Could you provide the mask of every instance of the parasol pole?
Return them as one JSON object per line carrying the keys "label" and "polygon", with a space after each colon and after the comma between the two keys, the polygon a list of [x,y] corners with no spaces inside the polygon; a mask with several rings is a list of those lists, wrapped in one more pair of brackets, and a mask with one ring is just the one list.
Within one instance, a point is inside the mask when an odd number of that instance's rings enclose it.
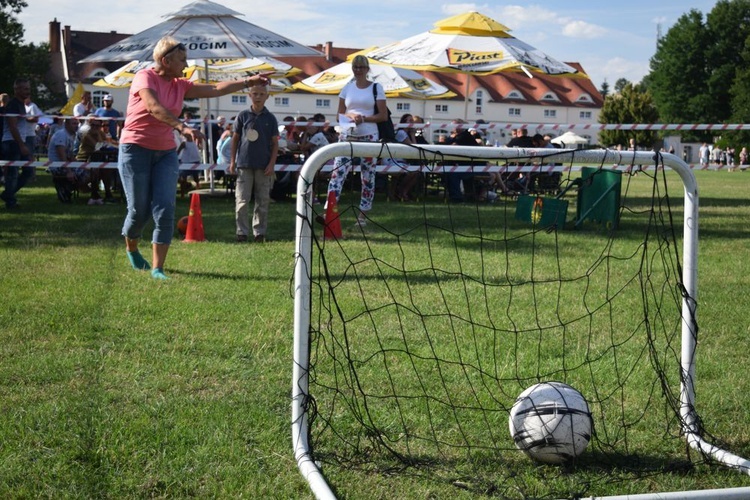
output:
{"label": "parasol pole", "polygon": [[[213,152],[212,148],[213,142],[213,128],[210,122],[211,113],[210,112],[211,106],[210,104],[211,98],[205,99],[206,103],[206,113],[204,122],[205,122],[207,129],[206,138],[207,136],[206,144],[204,144],[204,155],[207,159],[207,163],[213,164],[215,160],[213,157]],[[215,190],[214,173],[214,169],[209,169],[206,176],[209,180],[210,190],[210,194],[213,195]],[[208,59],[204,59],[204,72],[207,85],[209,81],[209,74]]]}
{"label": "parasol pole", "polygon": [[464,102],[464,121],[468,121],[468,114],[469,92],[469,84],[470,76],[467,72],[466,75],[466,80],[464,94],[465,95]]}

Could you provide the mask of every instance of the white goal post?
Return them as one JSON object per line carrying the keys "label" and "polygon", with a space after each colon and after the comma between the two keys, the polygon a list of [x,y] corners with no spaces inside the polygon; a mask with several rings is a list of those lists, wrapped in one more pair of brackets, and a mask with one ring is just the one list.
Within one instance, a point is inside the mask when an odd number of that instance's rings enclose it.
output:
{"label": "white goal post", "polygon": [[[325,164],[337,156],[386,157],[409,159],[449,160],[452,164],[468,158],[501,161],[517,158],[541,157],[550,154],[550,149],[530,149],[424,145],[419,148],[398,144],[362,143],[344,143],[332,144],[320,149],[308,158],[301,170],[297,190],[296,207],[297,211],[294,283],[294,332],[292,402],[292,435],[295,458],[302,474],[316,497],[321,499],[336,498],[310,453],[307,407],[309,399],[309,388],[311,288],[310,275],[313,248],[312,231],[314,216],[312,207],[313,179]],[[690,447],[717,461],[746,474],[750,474],[750,461],[707,442],[700,436],[699,419],[695,409],[695,364],[696,336],[694,319],[696,315],[698,227],[698,185],[690,167],[675,155],[657,153],[661,156],[659,163],[679,174],[684,186],[684,205],[682,281],[685,291],[682,301],[681,364],[680,410],[683,424],[682,431]],[[606,150],[556,150],[555,163],[569,161],[566,166],[556,169],[567,169],[574,160],[575,165],[593,165],[625,169],[640,165],[654,166],[656,153]],[[750,488],[730,488],[723,490],[680,492],[676,497],[669,493],[659,493],[612,498],[647,499],[676,498],[712,498],[718,494],[723,498],[750,498]],[[439,173],[437,166],[429,171]]]}

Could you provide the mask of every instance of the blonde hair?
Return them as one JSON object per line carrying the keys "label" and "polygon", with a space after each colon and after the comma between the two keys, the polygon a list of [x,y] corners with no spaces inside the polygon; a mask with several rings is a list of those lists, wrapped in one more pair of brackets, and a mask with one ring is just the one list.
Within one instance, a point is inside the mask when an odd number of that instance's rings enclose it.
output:
{"label": "blonde hair", "polygon": [[351,65],[354,66],[364,66],[368,68],[369,68],[369,61],[366,56],[359,54],[361,55],[356,55],[353,59]]}
{"label": "blonde hair", "polygon": [[[169,36],[164,36],[156,44],[153,51],[153,59],[157,67],[160,67],[162,58],[170,55],[175,52],[180,51],[186,52],[187,51],[183,44],[173,37]],[[182,47],[178,46],[182,45]]]}

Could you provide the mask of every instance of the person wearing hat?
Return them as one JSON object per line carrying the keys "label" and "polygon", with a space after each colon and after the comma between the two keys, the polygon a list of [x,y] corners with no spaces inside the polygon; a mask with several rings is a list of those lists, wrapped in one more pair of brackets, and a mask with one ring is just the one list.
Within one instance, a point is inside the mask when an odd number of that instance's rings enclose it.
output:
{"label": "person wearing hat", "polygon": [[116,141],[119,136],[119,133],[124,122],[118,119],[122,117],[122,113],[113,108],[113,97],[111,94],[107,94],[102,98],[103,106],[97,109],[94,114],[99,117],[109,118],[107,124],[108,128],[108,132],[112,140]]}
{"label": "person wearing hat", "polygon": [[[116,147],[121,130],[123,126],[122,113],[113,108],[113,96],[110,94],[105,94],[102,100],[103,106],[97,109],[94,113],[95,116],[108,119],[102,123],[102,129],[105,133],[105,137],[109,143]],[[115,202],[116,200],[112,197],[111,193],[116,183],[116,174],[113,170],[103,169],[98,173],[105,186],[105,202]]]}

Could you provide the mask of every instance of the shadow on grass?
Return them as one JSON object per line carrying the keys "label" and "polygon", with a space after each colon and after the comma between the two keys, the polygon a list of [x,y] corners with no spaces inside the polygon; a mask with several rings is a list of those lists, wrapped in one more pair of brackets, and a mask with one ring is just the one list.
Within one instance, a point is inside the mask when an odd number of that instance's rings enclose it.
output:
{"label": "shadow on grass", "polygon": [[[460,248],[475,248],[481,237],[491,244],[506,239],[508,230],[518,235],[512,239],[520,252],[524,250],[523,236],[535,230],[530,223],[515,219],[516,200],[502,199],[493,204],[481,203],[447,204],[437,194],[417,202],[388,201],[384,195],[378,193],[365,235],[353,226],[358,209],[359,193],[343,192],[339,205],[345,240],[365,240],[373,244],[393,242],[395,238],[410,241],[423,240],[428,229],[433,234],[444,230],[447,237],[435,239],[430,244],[456,245]],[[21,248],[43,245],[59,246],[100,245],[104,242],[121,243],[121,229],[125,213],[124,199],[115,204],[87,206],[87,195],[83,194],[71,204],[62,204],[57,200],[50,175],[39,172],[36,182],[19,191],[20,210],[8,211],[0,206],[0,247]],[[747,205],[744,199],[733,197],[708,197],[700,199],[700,206],[705,211],[714,208],[737,208],[734,212],[711,212],[709,217],[701,220],[700,235],[739,239],[750,237],[750,230],[741,211]],[[234,199],[217,188],[217,196],[201,195],[204,228],[208,242],[233,243],[235,239]],[[268,237],[272,242],[294,242],[296,235],[296,207],[295,198],[273,203],[269,212]],[[650,209],[652,201],[648,196],[630,195],[622,197],[628,207],[615,234],[618,239],[642,240],[645,227],[643,216],[630,215],[630,210],[641,213]],[[566,227],[557,229],[562,236],[577,237],[606,236],[607,230],[600,225],[587,223],[575,229],[575,196],[566,196],[569,204]],[[670,199],[678,237],[681,233],[682,210],[683,204],[681,195]],[[189,213],[190,196],[176,198],[176,220]],[[315,214],[324,214],[323,205],[315,205]],[[153,227],[150,223],[143,234],[149,237]],[[313,229],[322,238],[322,226]]]}
{"label": "shadow on grass", "polygon": [[[44,246],[64,247],[102,245],[107,244],[118,245],[122,244],[121,230],[126,211],[124,199],[120,198],[120,193],[115,193],[119,203],[87,206],[88,195],[82,194],[70,204],[64,204],[58,201],[49,174],[39,173],[36,181],[31,185],[24,187],[18,194],[20,208],[11,212],[0,206],[0,248],[24,248]],[[224,196],[213,196],[203,195],[201,199],[202,215],[207,241],[235,243],[234,199]],[[280,203],[274,205],[269,216],[270,238],[276,241],[294,241],[294,203]],[[176,199],[176,220],[189,213],[190,197]],[[150,221],[144,232],[144,240],[149,241],[154,224]],[[179,242],[179,235],[175,232],[173,243]]]}
{"label": "shadow on grass", "polygon": [[520,492],[523,498],[578,498],[585,495],[600,494],[605,486],[608,492],[618,491],[617,483],[630,491],[632,482],[645,481],[643,488],[649,490],[652,477],[659,475],[666,475],[678,478],[688,476],[694,471],[695,465],[686,458],[669,458],[661,456],[587,452],[577,461],[564,465],[547,465],[536,463],[522,456],[520,452],[510,461],[495,453],[478,453],[466,460],[422,455],[409,455],[397,457],[366,453],[359,457],[344,457],[332,454],[316,454],[315,459],[334,468],[368,474],[379,474],[385,477],[396,476],[412,477],[420,480],[446,484],[475,494],[503,498],[510,497],[515,498]]}
{"label": "shadow on grass", "polygon": [[39,176],[35,184],[20,191],[18,195],[20,209],[10,211],[0,207],[0,247],[13,248],[24,248],[42,246],[54,246],[61,247],[93,245],[100,245],[104,242],[121,242],[120,230],[124,213],[124,203],[88,206],[86,202],[88,198],[83,196],[69,205],[58,202],[50,181],[47,186],[45,176]]}
{"label": "shadow on grass", "polygon": [[213,280],[224,280],[241,282],[245,283],[252,282],[261,282],[276,283],[280,279],[285,280],[289,280],[289,273],[271,273],[273,272],[264,273],[259,269],[255,270],[251,273],[244,274],[197,271],[186,271],[183,269],[173,269],[166,265],[166,270],[171,275],[180,275]]}

